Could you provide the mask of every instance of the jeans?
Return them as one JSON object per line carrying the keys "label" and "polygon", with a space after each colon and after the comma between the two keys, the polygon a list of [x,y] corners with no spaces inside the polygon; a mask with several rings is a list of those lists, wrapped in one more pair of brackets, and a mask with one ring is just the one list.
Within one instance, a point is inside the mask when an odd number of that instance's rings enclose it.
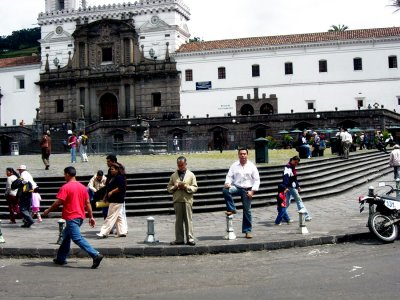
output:
{"label": "jeans", "polygon": [[396,180],[398,177],[400,180],[400,166],[393,166],[394,170],[394,179]]}
{"label": "jeans", "polygon": [[289,187],[287,192],[286,195],[287,204],[287,208],[289,208],[291,196],[293,197],[296,203],[298,211],[302,209],[303,209],[306,211],[305,215],[305,219],[307,219],[311,218],[311,217],[307,209],[306,209],[300,196],[297,189]]}
{"label": "jeans", "polygon": [[24,223],[29,226],[33,224],[35,222],[34,221],[31,215],[32,195],[32,193],[28,193],[21,197],[21,198],[19,201],[20,212]]}
{"label": "jeans", "polygon": [[277,208],[278,212],[278,215],[275,221],[275,224],[280,224],[282,220],[286,222],[289,222],[290,220],[290,218],[287,212],[287,208],[285,207],[279,207]]}
{"label": "jeans", "polygon": [[229,189],[225,188],[223,188],[223,193],[227,209],[227,211],[236,211],[235,202],[234,204],[233,196],[240,196],[242,201],[243,207],[243,212],[242,231],[243,233],[247,233],[252,231],[252,224],[251,203],[251,199],[248,198],[246,190],[235,186],[231,186]]}
{"label": "jeans", "polygon": [[76,163],[76,149],[75,147],[71,147],[70,151],[71,153],[71,163]]}
{"label": "jeans", "polygon": [[307,144],[303,144],[305,145],[301,145],[300,147],[305,149],[306,153],[306,154],[308,158],[311,157],[311,150],[309,145]]}
{"label": "jeans", "polygon": [[65,262],[70,250],[71,240],[83,250],[89,254],[93,258],[97,256],[100,253],[92,247],[82,236],[80,231],[80,227],[83,223],[83,219],[78,218],[66,221],[66,226],[63,232],[63,240],[58,251],[57,256],[57,260],[60,262]]}

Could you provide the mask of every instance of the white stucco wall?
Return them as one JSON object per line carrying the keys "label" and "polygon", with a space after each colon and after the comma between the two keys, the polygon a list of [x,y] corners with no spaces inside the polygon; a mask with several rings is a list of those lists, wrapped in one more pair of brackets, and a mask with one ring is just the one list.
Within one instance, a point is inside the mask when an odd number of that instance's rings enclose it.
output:
{"label": "white stucco wall", "polygon": [[[364,99],[364,107],[377,103],[391,110],[395,109],[400,112],[397,97],[400,97],[400,72],[398,68],[390,69],[388,65],[388,56],[395,55],[400,63],[400,40],[391,42],[357,43],[346,45],[318,45],[314,47],[303,47],[271,50],[265,49],[257,51],[217,51],[192,55],[188,53],[178,54],[175,58],[178,64],[178,69],[182,72],[181,97],[181,106],[182,114],[196,117],[213,116],[220,116],[229,113],[236,115],[235,101],[239,95],[246,98],[249,93],[253,99],[253,89],[258,87],[260,99],[265,92],[267,98],[271,94],[276,94],[278,101],[278,113],[288,113],[292,109],[296,112],[303,112],[308,110],[306,100],[316,100],[314,105],[317,110],[334,110],[335,106],[341,109],[357,109],[357,99]],[[196,91],[196,82],[212,81],[212,90]],[[363,70],[359,71],[353,71],[353,60],[356,56],[362,58]],[[318,60],[327,60],[328,72],[320,74]],[[285,75],[284,68],[285,62],[293,62],[293,75]],[[252,77],[252,64],[258,64],[260,68],[260,77]],[[218,67],[226,67],[226,79],[218,79]],[[185,81],[185,69],[193,69],[193,81]]]}
{"label": "white stucco wall", "polygon": [[[22,119],[27,125],[32,124],[34,119],[36,116],[36,108],[39,107],[39,98],[40,88],[34,83],[39,81],[39,73],[40,67],[38,63],[37,65],[28,65],[16,67],[0,68],[0,73],[1,93],[3,96],[1,100],[0,116],[1,127],[5,122],[9,126],[13,126],[13,121],[14,119],[17,126]],[[18,89],[17,81],[20,78],[24,78],[25,82],[25,89]]]}

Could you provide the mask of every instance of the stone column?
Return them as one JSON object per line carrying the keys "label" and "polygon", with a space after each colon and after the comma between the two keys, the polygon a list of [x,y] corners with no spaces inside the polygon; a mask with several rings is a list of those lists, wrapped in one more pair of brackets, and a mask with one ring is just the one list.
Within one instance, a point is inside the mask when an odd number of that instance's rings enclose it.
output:
{"label": "stone column", "polygon": [[125,86],[123,82],[121,82],[119,95],[118,108],[118,113],[119,117],[124,118],[126,118],[126,105],[125,90]]}
{"label": "stone column", "polygon": [[130,37],[129,42],[129,60],[130,64],[133,64],[135,61],[134,54],[133,45],[133,41]]}

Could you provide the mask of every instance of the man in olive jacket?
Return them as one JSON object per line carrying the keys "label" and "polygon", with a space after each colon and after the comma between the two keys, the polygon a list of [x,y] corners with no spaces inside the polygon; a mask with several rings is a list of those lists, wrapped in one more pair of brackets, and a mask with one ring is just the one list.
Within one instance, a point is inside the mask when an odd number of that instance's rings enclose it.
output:
{"label": "man in olive jacket", "polygon": [[[173,203],[176,216],[175,229],[175,240],[170,243],[172,245],[180,245],[184,244],[184,233],[186,233],[186,240],[188,245],[194,246],[195,242],[193,232],[192,217],[193,195],[198,189],[196,178],[194,174],[187,169],[187,161],[185,157],[181,156],[177,160],[177,170],[171,176],[167,188],[169,193],[173,194]],[[183,226],[183,225],[185,225],[185,232]]]}

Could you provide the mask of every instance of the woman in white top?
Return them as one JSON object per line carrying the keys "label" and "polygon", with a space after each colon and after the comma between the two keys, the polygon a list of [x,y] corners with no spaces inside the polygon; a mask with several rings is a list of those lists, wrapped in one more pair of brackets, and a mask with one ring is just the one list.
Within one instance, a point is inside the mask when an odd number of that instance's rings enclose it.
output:
{"label": "woman in white top", "polygon": [[17,215],[20,216],[18,198],[16,197],[18,189],[13,189],[11,188],[11,184],[19,177],[18,173],[12,168],[8,167],[10,168],[6,168],[7,181],[6,182],[5,197],[8,205],[10,216],[10,224],[16,224],[15,218]]}

